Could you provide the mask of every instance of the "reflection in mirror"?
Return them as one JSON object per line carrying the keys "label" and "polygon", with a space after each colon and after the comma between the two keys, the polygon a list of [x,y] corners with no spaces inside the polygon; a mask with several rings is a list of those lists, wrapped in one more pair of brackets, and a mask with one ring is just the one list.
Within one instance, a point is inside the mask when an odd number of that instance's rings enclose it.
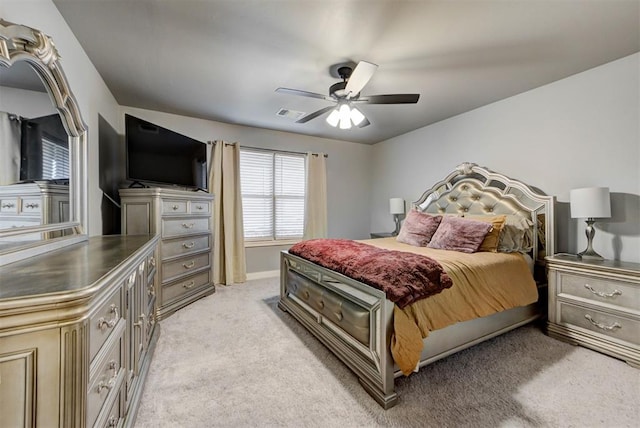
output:
{"label": "reflection in mirror", "polygon": [[86,128],[61,66],[58,53],[51,39],[40,31],[24,26],[13,24],[0,19],[0,265],[78,242],[86,239]]}
{"label": "reflection in mirror", "polygon": [[[68,138],[60,117],[52,103],[44,85],[34,70],[28,63],[21,61],[9,67],[0,67],[0,168],[0,229],[69,221],[69,149]],[[60,236],[60,233],[47,233],[44,238]],[[41,234],[30,234],[27,240],[33,240]],[[22,237],[15,242],[26,240]]]}

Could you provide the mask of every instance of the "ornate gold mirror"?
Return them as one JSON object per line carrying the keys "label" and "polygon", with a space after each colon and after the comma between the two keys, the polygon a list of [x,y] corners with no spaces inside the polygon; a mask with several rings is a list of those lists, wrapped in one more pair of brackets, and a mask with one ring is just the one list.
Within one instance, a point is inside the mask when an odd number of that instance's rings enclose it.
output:
{"label": "ornate gold mirror", "polygon": [[0,20],[0,265],[73,244],[87,239],[86,154],[87,130],[62,68],[59,55],[51,38],[35,29]]}

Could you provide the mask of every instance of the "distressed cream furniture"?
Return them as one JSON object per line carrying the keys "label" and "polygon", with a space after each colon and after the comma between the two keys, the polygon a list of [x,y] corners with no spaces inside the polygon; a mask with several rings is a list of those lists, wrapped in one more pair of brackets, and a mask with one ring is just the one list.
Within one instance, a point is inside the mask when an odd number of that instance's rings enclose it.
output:
{"label": "distressed cream furniture", "polygon": [[[65,185],[57,185],[44,182],[36,182],[32,183],[18,184],[4,186],[0,186],[0,229],[5,229],[29,226],[35,226],[65,222],[69,220],[69,187]],[[27,240],[31,239],[39,240],[41,234],[36,233],[30,235],[13,237],[13,239]],[[59,230],[54,232],[46,232],[48,239],[62,235]]]}
{"label": "distressed cream furniture", "polygon": [[159,330],[154,317],[157,237],[143,236],[91,238],[83,243],[2,267],[0,273],[2,284],[0,288],[0,426],[13,427],[80,427],[129,426],[133,423]]}
{"label": "distressed cream furniture", "polygon": [[601,261],[585,261],[574,256],[562,255],[547,257],[549,273],[549,305],[548,332],[550,336],[599,351],[624,360],[632,366],[640,368],[640,263],[633,263],[607,260]]}
{"label": "distressed cream furniture", "polygon": [[213,196],[208,193],[161,188],[133,188],[120,190],[122,209],[122,233],[127,235],[146,234],[161,234],[158,265],[159,275],[158,304],[158,320],[163,319],[182,307],[200,298],[213,293],[215,289],[211,277],[211,249],[212,245],[211,214],[213,207]]}

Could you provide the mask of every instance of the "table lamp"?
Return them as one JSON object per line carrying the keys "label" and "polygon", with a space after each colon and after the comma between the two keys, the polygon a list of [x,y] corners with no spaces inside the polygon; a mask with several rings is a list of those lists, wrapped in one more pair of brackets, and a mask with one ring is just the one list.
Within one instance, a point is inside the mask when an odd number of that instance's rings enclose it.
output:
{"label": "table lamp", "polygon": [[401,198],[391,198],[389,202],[390,202],[390,213],[394,216],[395,226],[394,235],[398,234],[400,230],[400,215],[405,214],[405,201]]}
{"label": "table lamp", "polygon": [[593,226],[596,218],[611,218],[610,196],[608,187],[591,187],[585,188],[574,189],[570,191],[570,209],[572,218],[585,218],[587,225],[585,233],[588,241],[586,249],[576,255],[582,259],[601,260],[605,259],[602,256],[595,252],[592,246],[593,238],[595,234],[595,230]]}

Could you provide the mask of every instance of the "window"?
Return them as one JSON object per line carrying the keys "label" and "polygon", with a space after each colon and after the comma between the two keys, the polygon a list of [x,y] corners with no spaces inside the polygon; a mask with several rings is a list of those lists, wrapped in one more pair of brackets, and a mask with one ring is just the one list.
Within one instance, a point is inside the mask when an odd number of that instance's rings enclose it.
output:
{"label": "window", "polygon": [[304,220],[305,178],[305,155],[246,149],[241,149],[240,158],[240,170],[242,194],[244,230],[244,236],[247,241],[265,241],[298,239],[303,236]]}
{"label": "window", "polygon": [[66,179],[70,178],[69,171],[69,152],[68,148],[53,141],[43,136],[42,141],[42,179]]}

